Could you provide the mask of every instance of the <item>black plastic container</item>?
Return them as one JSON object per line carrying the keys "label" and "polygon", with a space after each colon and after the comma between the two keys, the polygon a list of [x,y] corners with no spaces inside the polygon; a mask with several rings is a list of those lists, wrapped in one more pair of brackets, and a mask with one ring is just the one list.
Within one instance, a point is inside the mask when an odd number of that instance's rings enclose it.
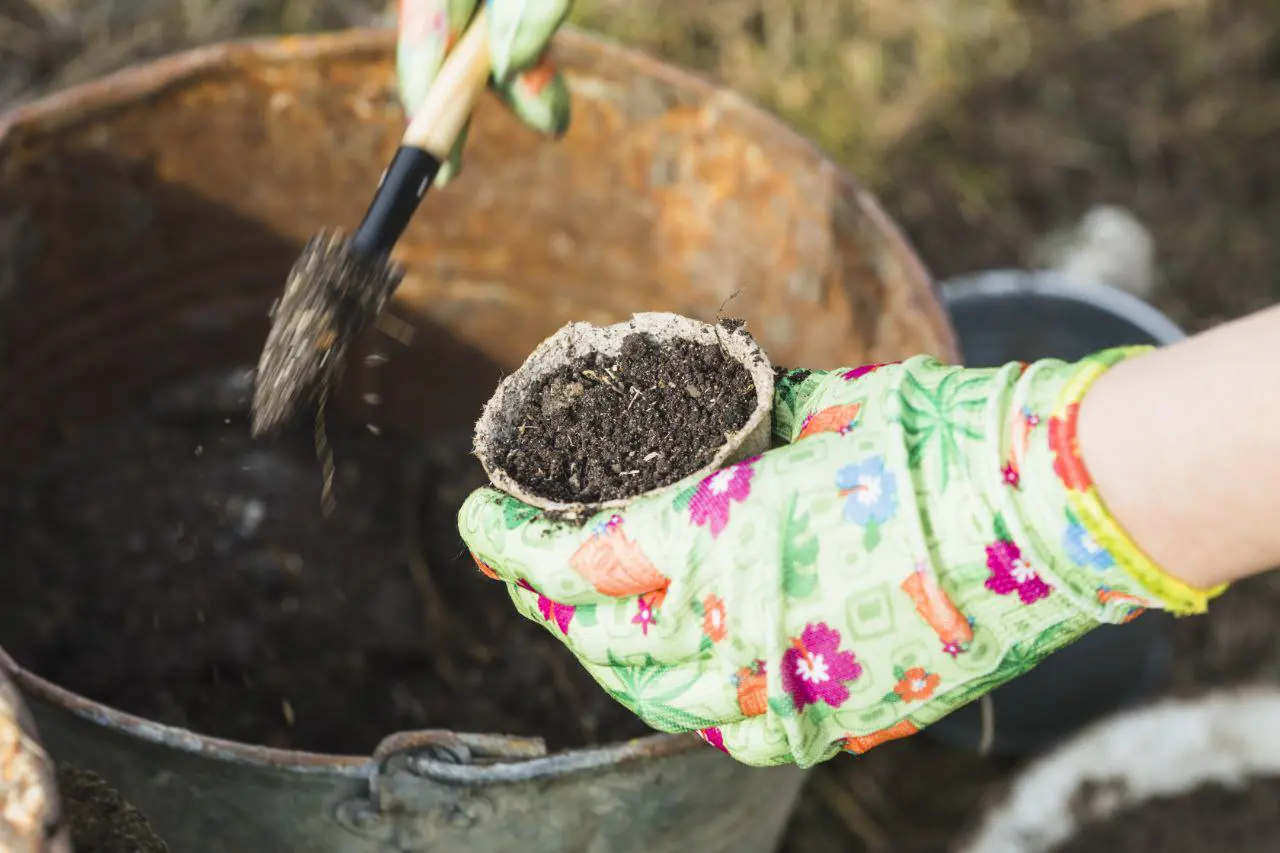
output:
{"label": "black plastic container", "polygon": [[[1039,751],[1102,717],[1152,694],[1171,662],[1170,617],[1150,611],[1128,625],[1100,627],[1023,676],[990,693],[987,701],[969,704],[925,730],[941,741],[968,749],[986,749],[993,755],[1012,756]],[[967,367],[995,366],[1016,360],[1031,361],[1044,358],[1075,360],[1107,347],[1138,344],[1168,345],[1185,337],[1184,332],[1156,309],[1128,293],[1097,283],[1070,279],[1056,273],[1002,270],[949,280],[939,287],[958,336]]]}

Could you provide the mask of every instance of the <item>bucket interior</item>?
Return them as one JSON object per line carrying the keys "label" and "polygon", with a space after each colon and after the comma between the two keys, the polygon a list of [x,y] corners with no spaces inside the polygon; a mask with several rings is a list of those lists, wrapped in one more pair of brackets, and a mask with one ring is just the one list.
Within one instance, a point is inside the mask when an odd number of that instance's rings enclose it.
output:
{"label": "bucket interior", "polygon": [[[331,423],[374,424],[406,461],[381,470],[411,469],[431,436],[464,436],[449,452],[466,464],[466,436],[498,379],[566,321],[616,322],[639,310],[675,311],[710,321],[722,314],[743,317],[776,364],[815,367],[888,360],[920,352],[951,355],[952,337],[923,270],[894,227],[859,186],[775,121],[722,91],[644,58],[570,34],[556,46],[576,94],[574,128],[561,142],[545,140],[520,127],[491,100],[481,104],[468,144],[465,171],[453,185],[429,195],[397,252],[408,271],[383,330],[372,332],[327,411]],[[93,441],[100,424],[130,414],[172,384],[256,363],[267,330],[267,313],[304,241],[319,227],[355,225],[404,124],[394,93],[390,35],[358,34],[210,49],[160,62],[31,106],[0,126],[0,441],[0,481],[8,501],[21,499],[33,474],[70,443]],[[0,624],[24,596],[41,596],[40,565],[7,564]],[[114,566],[101,563],[91,541],[79,543],[79,571],[109,585]],[[458,574],[467,561],[451,528],[437,550],[451,559],[435,573]],[[229,386],[185,385],[183,393],[211,406],[235,381]],[[132,598],[117,616],[134,628],[156,615]],[[504,596],[468,573],[466,583],[509,608]],[[344,513],[341,493],[329,522],[316,507],[317,531]],[[320,462],[315,466],[297,488],[318,489]],[[364,355],[386,354],[373,379]],[[23,665],[20,638],[0,636]],[[49,627],[70,637],[75,625]],[[404,724],[432,725],[409,714]]]}

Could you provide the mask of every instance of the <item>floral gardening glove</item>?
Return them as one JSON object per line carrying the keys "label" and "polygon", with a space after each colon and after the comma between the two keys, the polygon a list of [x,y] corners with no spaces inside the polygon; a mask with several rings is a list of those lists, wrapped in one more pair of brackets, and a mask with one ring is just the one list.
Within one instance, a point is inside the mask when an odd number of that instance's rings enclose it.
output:
{"label": "floral gardening glove", "polygon": [[711,474],[640,498],[620,513],[597,516],[584,527],[568,526],[490,488],[473,493],[460,514],[461,531],[484,573],[506,582],[519,609],[562,639],[606,690],[657,730],[697,733],[746,764],[815,764],[843,749],[854,753],[911,734],[1026,670],[1101,623],[1125,622],[1151,606],[1188,614],[1204,610],[1208,596],[1165,575],[1130,542],[1104,509],[1076,449],[1077,401],[1106,367],[1141,350],[1111,350],[1074,364],[1051,360],[984,370],[946,366],[926,357],[835,372],[792,371],[779,379],[774,411],[774,438],[786,445]]}
{"label": "floral gardening glove", "polygon": [[[568,129],[570,114],[569,88],[545,55],[550,39],[567,17],[573,0],[485,0],[489,7],[490,44],[495,88],[510,108],[525,123],[543,134],[559,136]],[[476,12],[480,0],[400,0],[397,54],[397,76],[401,100],[410,116],[424,100],[447,55]],[[441,187],[458,174],[469,123],[464,128],[450,156],[437,177],[437,185]]]}

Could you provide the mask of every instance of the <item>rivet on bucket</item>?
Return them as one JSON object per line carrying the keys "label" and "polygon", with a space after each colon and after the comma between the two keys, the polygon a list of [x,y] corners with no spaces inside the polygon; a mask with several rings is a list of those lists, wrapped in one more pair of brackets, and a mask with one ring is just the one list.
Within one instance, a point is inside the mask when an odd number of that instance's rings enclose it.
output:
{"label": "rivet on bucket", "polygon": [[582,322],[570,322],[536,348],[518,370],[504,378],[484,408],[476,427],[475,452],[494,486],[528,504],[567,517],[577,518],[625,505],[631,499],[617,499],[591,503],[558,501],[536,493],[515,480],[497,461],[497,451],[517,427],[518,414],[541,379],[586,354],[618,355],[628,335],[647,334],[660,343],[681,339],[700,344],[717,345],[745,368],[754,385],[755,406],[744,426],[728,437],[709,463],[662,488],[674,488],[700,478],[725,465],[764,452],[770,443],[774,375],[771,363],[759,345],[745,330],[729,331],[720,325],[705,323],[674,313],[650,312],[635,314],[629,321],[601,327]]}

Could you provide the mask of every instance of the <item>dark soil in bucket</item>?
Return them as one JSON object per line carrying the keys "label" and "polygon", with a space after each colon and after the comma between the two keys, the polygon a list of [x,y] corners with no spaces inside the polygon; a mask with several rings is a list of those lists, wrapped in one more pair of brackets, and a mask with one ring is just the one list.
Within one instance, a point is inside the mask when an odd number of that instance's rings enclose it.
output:
{"label": "dark soil in bucket", "polygon": [[[617,357],[589,353],[540,380],[533,388],[510,434],[498,438],[504,445],[493,458],[518,483],[533,493],[556,501],[592,503],[627,498],[673,483],[709,464],[729,436],[744,427],[755,408],[755,386],[747,370],[717,345],[679,341],[660,343],[646,334],[628,335]],[[727,333],[741,328],[741,323],[725,323]]]}
{"label": "dark soil in bucket", "polygon": [[194,380],[128,417],[74,435],[25,482],[5,490],[7,504],[0,507],[0,643],[24,666],[59,685],[126,712],[209,735],[284,748],[360,755],[397,730],[437,728],[543,736],[553,748],[625,739],[649,731],[596,685],[546,629],[518,615],[501,587],[479,573],[456,532],[456,514],[467,493],[487,480],[470,451],[470,430],[408,444],[330,418],[327,431],[334,458],[333,510],[326,516],[321,507],[322,472],[312,433],[306,428],[269,442],[249,439],[246,394],[215,412],[225,394],[202,393]]}
{"label": "dark soil in bucket", "polygon": [[89,771],[63,765],[58,768],[57,778],[66,823],[70,830],[73,847],[76,853],[169,853],[169,847],[154,833],[145,817],[125,800],[100,777]]}
{"label": "dark soil in bucket", "polygon": [[1085,827],[1071,840],[1055,849],[1054,853],[1203,853],[1226,851],[1233,853],[1271,853],[1280,849],[1280,778],[1254,780],[1242,788],[1232,789],[1216,785],[1207,785],[1177,796],[1152,800]]}

